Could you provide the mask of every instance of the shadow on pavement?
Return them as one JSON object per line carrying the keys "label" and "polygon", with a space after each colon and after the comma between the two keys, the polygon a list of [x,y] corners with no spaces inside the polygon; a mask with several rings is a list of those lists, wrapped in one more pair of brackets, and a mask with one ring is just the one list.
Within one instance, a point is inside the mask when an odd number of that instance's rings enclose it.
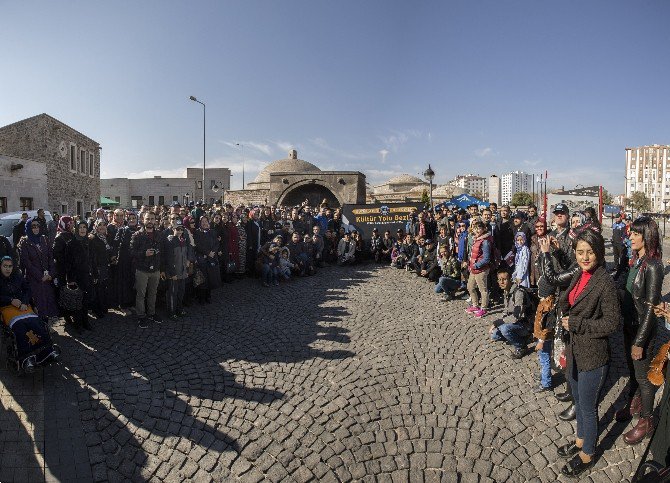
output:
{"label": "shadow on pavement", "polygon": [[238,440],[241,434],[256,436],[253,429],[239,425],[229,413],[236,408],[230,401],[237,400],[253,405],[267,405],[285,396],[281,389],[265,383],[266,364],[292,364],[319,358],[325,360],[350,358],[353,353],[345,349],[324,349],[322,344],[349,343],[348,329],[335,325],[348,313],[344,306],[332,306],[332,302],[345,301],[338,291],[361,283],[370,275],[363,269],[328,268],[323,271],[341,271],[342,277],[321,279],[319,275],[292,281],[277,288],[263,288],[257,280],[246,279],[213,292],[211,305],[193,306],[183,319],[155,324],[148,329],[139,329],[133,317],[113,314],[93,323],[95,330],[78,336],[56,336],[63,351],[62,362],[47,370],[45,378],[45,411],[49,416],[46,428],[46,464],[52,478],[59,480],[84,477],[85,467],[93,481],[163,478],[170,472],[178,470],[177,479],[198,478],[196,472],[205,470],[215,480],[229,476],[229,467],[243,449]]}

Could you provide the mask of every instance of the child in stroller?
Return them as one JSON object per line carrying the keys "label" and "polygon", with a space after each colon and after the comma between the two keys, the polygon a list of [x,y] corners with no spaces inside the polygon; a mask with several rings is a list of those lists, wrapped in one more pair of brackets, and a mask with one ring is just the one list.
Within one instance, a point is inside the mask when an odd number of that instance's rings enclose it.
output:
{"label": "child in stroller", "polygon": [[6,345],[8,364],[18,372],[23,371],[27,373],[33,372],[37,366],[56,360],[60,354],[59,348],[52,342],[47,324],[37,316],[29,304],[31,296],[29,284],[18,271],[14,271],[13,260],[9,257],[3,257],[0,261],[0,324],[4,341]]}

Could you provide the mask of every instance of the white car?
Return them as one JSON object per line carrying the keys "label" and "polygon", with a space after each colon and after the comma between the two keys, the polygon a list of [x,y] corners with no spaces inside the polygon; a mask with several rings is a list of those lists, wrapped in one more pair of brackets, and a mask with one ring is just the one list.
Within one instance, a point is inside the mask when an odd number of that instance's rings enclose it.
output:
{"label": "white car", "polygon": [[[0,214],[0,235],[5,236],[13,247],[13,228],[20,222],[22,213],[27,213],[29,218],[37,217],[37,210],[31,210],[29,211],[23,211],[4,213]],[[49,222],[54,219],[49,211],[45,211],[45,219]]]}

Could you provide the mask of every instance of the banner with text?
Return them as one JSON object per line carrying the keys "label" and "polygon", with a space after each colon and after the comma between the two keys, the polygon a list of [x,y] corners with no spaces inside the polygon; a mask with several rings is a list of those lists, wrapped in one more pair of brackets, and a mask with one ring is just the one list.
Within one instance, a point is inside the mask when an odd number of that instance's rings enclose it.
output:
{"label": "banner with text", "polygon": [[394,238],[398,229],[405,229],[412,211],[420,212],[423,209],[424,203],[413,203],[387,203],[352,205],[343,205],[342,209],[343,221],[349,232],[354,229],[361,233],[363,238],[368,241],[371,237],[373,228],[377,228],[381,236],[388,229]]}

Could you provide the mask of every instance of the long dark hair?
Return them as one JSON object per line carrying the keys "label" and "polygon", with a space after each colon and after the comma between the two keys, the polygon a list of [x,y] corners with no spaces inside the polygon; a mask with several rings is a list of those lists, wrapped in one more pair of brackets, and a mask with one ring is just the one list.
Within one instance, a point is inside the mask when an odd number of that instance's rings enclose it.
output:
{"label": "long dark hair", "polygon": [[587,228],[578,233],[574,242],[574,247],[576,248],[578,241],[584,241],[589,245],[593,251],[596,258],[597,265],[603,265],[605,260],[605,244],[604,239],[601,234],[594,230]]}
{"label": "long dark hair", "polygon": [[[648,259],[660,259],[662,256],[662,247],[661,247],[659,231],[657,223],[651,218],[646,216],[642,216],[637,218],[631,225],[630,230],[642,235],[644,243],[645,255]],[[637,259],[638,257],[635,251],[633,258]]]}

